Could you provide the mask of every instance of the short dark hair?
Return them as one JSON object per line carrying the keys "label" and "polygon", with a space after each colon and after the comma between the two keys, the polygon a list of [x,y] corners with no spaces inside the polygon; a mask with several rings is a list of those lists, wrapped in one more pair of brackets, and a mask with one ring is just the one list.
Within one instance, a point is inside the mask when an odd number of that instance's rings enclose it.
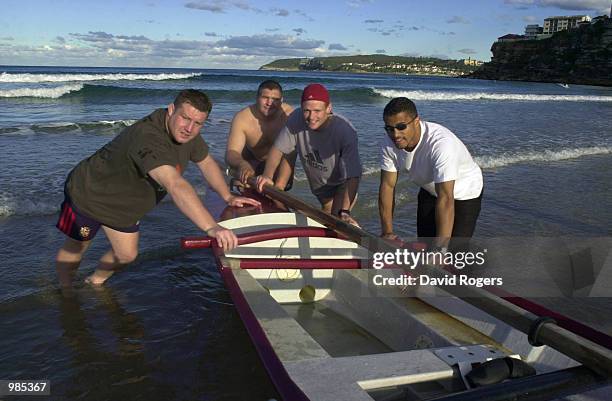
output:
{"label": "short dark hair", "polygon": [[279,90],[282,96],[283,91],[281,86],[277,81],[273,80],[264,80],[259,86],[257,92],[257,96],[260,96],[263,89],[274,90]]}
{"label": "short dark hair", "polygon": [[395,115],[402,112],[406,112],[411,118],[415,118],[418,114],[415,104],[409,99],[405,97],[398,97],[393,99],[384,107],[383,117]]}
{"label": "short dark hair", "polygon": [[198,90],[192,89],[188,89],[180,92],[173,102],[175,107],[178,109],[185,103],[189,104],[201,112],[210,113],[212,109],[212,103],[208,97],[204,92]]}

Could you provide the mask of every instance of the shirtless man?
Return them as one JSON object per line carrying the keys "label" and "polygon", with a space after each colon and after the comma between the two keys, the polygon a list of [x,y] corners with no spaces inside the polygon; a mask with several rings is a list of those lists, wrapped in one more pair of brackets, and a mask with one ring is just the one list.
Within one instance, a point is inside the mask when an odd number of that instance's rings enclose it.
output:
{"label": "shirtless man", "polygon": [[[294,109],[282,101],[282,89],[279,83],[273,80],[266,80],[259,85],[256,102],[238,112],[233,119],[227,145],[225,160],[228,165],[237,171],[241,182],[246,183],[249,177],[262,174],[265,166],[266,157],[278,134],[285,125],[288,116]],[[287,190],[291,188],[296,155],[294,154],[283,159],[275,174],[275,186],[280,189]]]}

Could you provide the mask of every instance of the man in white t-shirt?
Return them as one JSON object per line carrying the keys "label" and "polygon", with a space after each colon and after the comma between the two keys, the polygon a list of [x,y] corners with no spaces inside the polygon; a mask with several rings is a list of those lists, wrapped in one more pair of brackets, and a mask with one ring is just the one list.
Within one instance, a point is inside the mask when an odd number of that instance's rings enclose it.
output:
{"label": "man in white t-shirt", "polygon": [[399,171],[404,172],[420,189],[418,196],[417,227],[418,238],[431,238],[433,247],[444,250],[448,247],[451,237],[458,240],[472,237],[481,206],[483,186],[483,176],[480,168],[473,160],[465,145],[449,130],[441,125],[420,120],[414,102],[404,97],[391,99],[384,109],[383,117],[387,134],[382,143],[381,168],[381,176],[379,192],[379,211],[382,229],[382,237],[390,239],[398,238],[393,232],[393,212],[395,188]]}

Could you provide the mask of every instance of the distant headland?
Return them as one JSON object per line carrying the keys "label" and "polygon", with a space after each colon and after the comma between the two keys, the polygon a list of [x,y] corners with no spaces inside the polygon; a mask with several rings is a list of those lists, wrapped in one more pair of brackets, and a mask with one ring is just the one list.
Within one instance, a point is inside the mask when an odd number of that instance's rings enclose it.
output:
{"label": "distant headland", "polygon": [[293,71],[324,71],[366,73],[383,73],[429,75],[452,76],[463,76],[472,73],[482,62],[470,59],[460,60],[447,60],[429,57],[412,57],[375,54],[371,55],[361,55],[326,57],[279,59],[260,67],[260,70]]}
{"label": "distant headland", "polygon": [[[501,80],[543,82],[555,82],[565,85],[574,84],[612,86],[612,19],[604,16],[576,24],[575,28],[549,33],[537,33],[531,36],[510,34],[501,37],[493,43],[491,50],[493,57],[489,63],[471,59],[451,60],[429,57],[390,56],[381,54],[304,58],[279,59],[260,67],[259,70],[293,71],[326,71],[337,72],[430,75]],[[571,17],[553,17],[546,20],[551,20]],[[526,27],[527,31],[538,25],[530,25]]]}

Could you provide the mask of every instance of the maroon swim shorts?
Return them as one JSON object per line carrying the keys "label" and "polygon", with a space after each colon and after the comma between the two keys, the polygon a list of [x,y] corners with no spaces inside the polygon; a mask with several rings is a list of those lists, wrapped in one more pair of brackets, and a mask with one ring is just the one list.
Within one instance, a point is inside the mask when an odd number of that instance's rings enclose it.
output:
{"label": "maroon swim shorts", "polygon": [[[78,210],[67,194],[61,206],[61,212],[56,227],[61,231],[71,238],[78,241],[88,241],[93,239],[98,231],[102,224],[98,221],[86,215]],[[107,226],[114,230],[127,233],[139,232],[139,222],[134,225],[120,228]]]}

